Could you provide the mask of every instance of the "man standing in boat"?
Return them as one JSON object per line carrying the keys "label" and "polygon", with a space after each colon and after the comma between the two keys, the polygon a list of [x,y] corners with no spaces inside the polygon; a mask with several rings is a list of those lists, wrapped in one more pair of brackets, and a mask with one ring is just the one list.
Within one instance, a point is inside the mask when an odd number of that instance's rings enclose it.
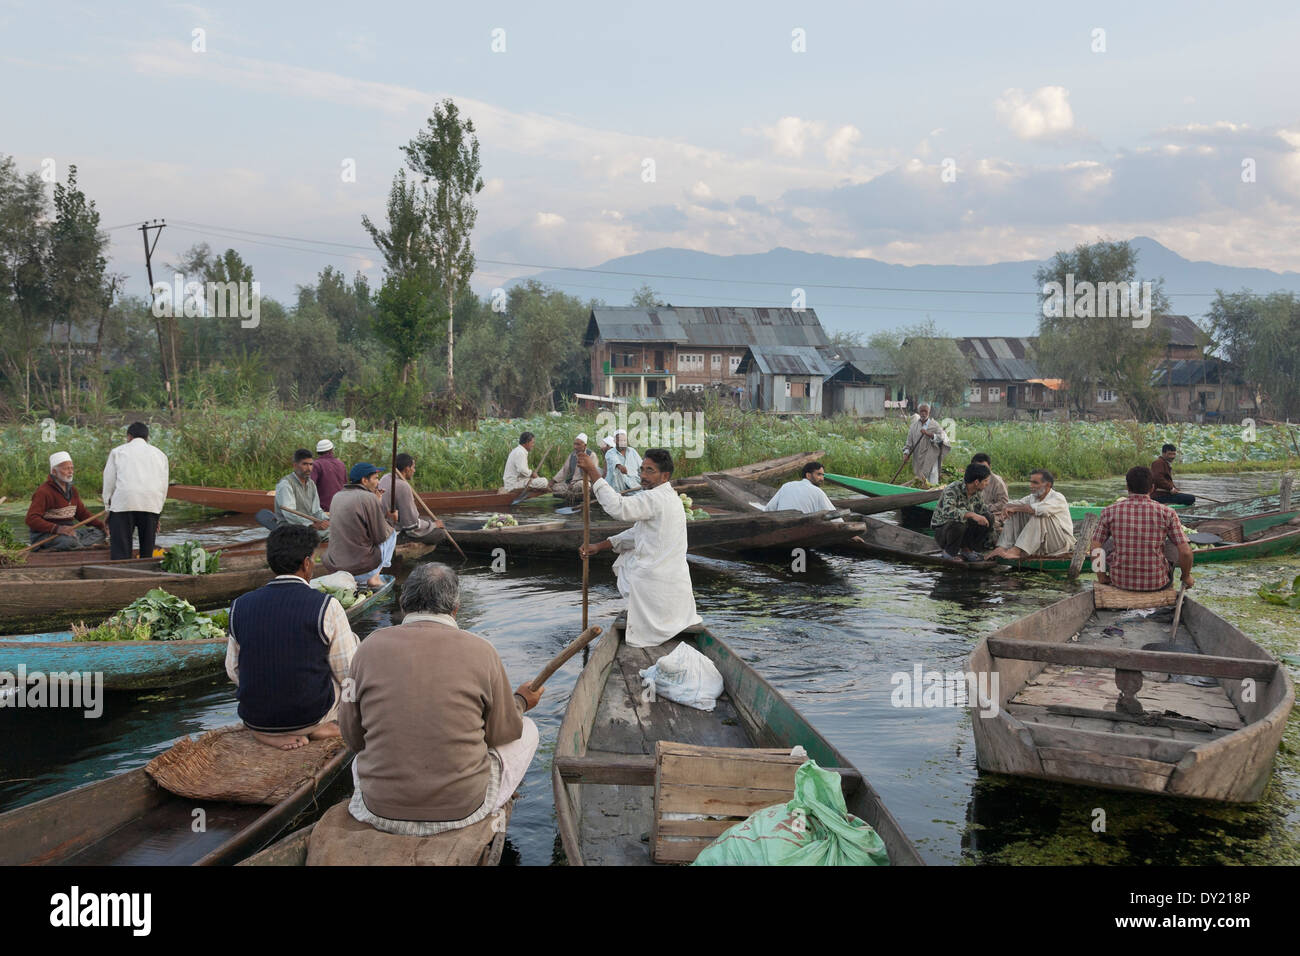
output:
{"label": "man standing in boat", "polygon": [[506,492],[521,492],[526,488],[530,490],[541,491],[547,490],[550,484],[544,477],[540,477],[535,470],[529,468],[528,459],[535,444],[535,436],[532,432],[526,431],[520,435],[518,444],[507,457],[503,477],[503,487]]}
{"label": "man standing in boat", "polygon": [[401,624],[372,631],[356,654],[339,715],[344,739],[357,756],[353,766],[354,789],[348,812],[355,819],[390,834],[424,837],[473,825],[505,805],[522,781],[539,745],[539,728],[523,713],[537,706],[545,687],[534,690],[525,682],[512,695],[504,665],[491,642],[458,626],[459,586],[456,574],[444,564],[419,564],[402,585],[400,604],[405,614]]}
{"label": "man standing in boat", "polygon": [[936,542],[948,558],[976,562],[984,560],[980,552],[994,546],[996,542],[993,526],[993,517],[984,503],[981,496],[991,473],[987,466],[980,464],[971,464],[966,467],[963,479],[951,483],[942,490],[931,523]]}
{"label": "man standing in boat", "polygon": [[938,421],[930,417],[930,405],[922,403],[917,410],[917,418],[912,421],[905,443],[903,463],[911,459],[914,475],[931,485],[938,484],[943,460],[951,450],[947,437]]}
{"label": "man standing in boat", "polygon": [[347,482],[347,469],[345,463],[334,455],[334,443],[328,439],[321,439],[316,446],[316,457],[313,462],[310,478],[317,487],[321,506],[325,511],[329,510],[333,497]]}
{"label": "man standing in boat", "polygon": [[398,531],[389,524],[397,524],[397,511],[387,510],[381,500],[378,487],[381,470],[372,464],[363,462],[353,466],[349,474],[349,483],[335,495],[332,505],[329,547],[323,561],[326,570],[331,572],[342,570],[352,573],[360,584],[375,588],[383,585],[379,572],[392,563]]}
{"label": "man standing in boat", "polygon": [[334,597],[310,587],[318,538],[313,528],[294,524],[273,530],[267,540],[267,562],[277,576],[269,583],[234,600],[230,610],[226,670],[237,689],[239,717],[259,741],[285,750],[296,749],[315,739],[339,736],[338,714],[341,692],[358,644],[344,609]]}
{"label": "man standing in boat", "polygon": [[796,510],[809,514],[827,510],[831,510],[835,507],[823,490],[825,475],[824,466],[819,462],[814,461],[804,465],[802,472],[802,480],[784,483],[767,503],[765,510],[771,512],[786,510]]}
{"label": "man standing in boat", "polygon": [[626,429],[618,429],[613,436],[613,445],[605,453],[605,476],[612,489],[620,494],[633,490],[639,490],[641,486],[639,477],[641,458],[637,451],[628,445]]}
{"label": "man standing in boat", "polygon": [[401,539],[426,543],[434,543],[442,537],[440,524],[422,515],[417,504],[411,482],[415,472],[415,459],[407,453],[401,453],[396,456],[395,463],[397,470],[397,491],[393,492],[394,475],[385,475],[379,479],[379,490],[384,499],[398,512],[398,526]]}
{"label": "man standing in boat", "polygon": [[311,480],[314,465],[313,454],[308,449],[297,449],[293,457],[293,470],[278,482],[275,489],[274,516],[278,526],[290,525],[310,527],[317,531],[322,539],[328,537],[329,519],[323,508],[316,483]]}
{"label": "man standing in boat", "polygon": [[49,474],[45,482],[34,493],[26,517],[26,524],[30,531],[30,543],[49,540],[37,550],[54,551],[74,550],[99,545],[105,540],[106,528],[100,520],[94,520],[78,528],[73,526],[90,518],[91,514],[82,501],[73,483],[74,469],[72,458],[67,452],[59,451],[49,457]]}
{"label": "man standing in boat", "polygon": [[592,488],[600,505],[613,519],[636,522],[631,529],[579,549],[583,557],[610,550],[620,553],[614,564],[620,592],[628,601],[626,639],[629,646],[646,647],[661,644],[690,626],[702,623],[696,609],[687,560],[687,525],[683,504],[670,484],[674,461],[666,449],[648,449],[639,472],[642,493],[620,497],[600,475],[594,457],[586,453],[578,459],[578,466],[593,483]]}
{"label": "man standing in boat", "polygon": [[149,429],[143,422],[134,422],[127,429],[128,440],[110,451],[103,474],[102,494],[104,507],[109,513],[110,558],[114,560],[130,558],[135,531],[139,531],[139,555],[152,558],[160,514],[166,499],[169,480],[169,463],[166,454],[148,443]]}
{"label": "man standing in boat", "polygon": [[1151,470],[1139,465],[1126,473],[1127,497],[1103,509],[1091,543],[1091,549],[1103,549],[1105,570],[1098,570],[1097,581],[1128,591],[1160,591],[1172,585],[1174,564],[1180,568],[1182,585],[1191,588],[1193,555],[1176,512],[1171,508],[1150,499]]}
{"label": "man standing in boat", "polygon": [[1044,469],[1038,469],[1030,473],[1030,494],[1015,502],[1004,504],[1002,511],[1006,518],[996,549],[985,556],[987,560],[999,557],[1018,560],[1026,557],[1060,555],[1073,551],[1075,544],[1072,519],[1066,498],[1054,489],[1054,474]]}
{"label": "man standing in boat", "polygon": [[1194,505],[1196,500],[1194,496],[1179,491],[1173,482],[1172,465],[1177,456],[1177,449],[1175,445],[1166,443],[1162,447],[1161,456],[1151,462],[1150,470],[1152,477],[1151,499],[1156,502],[1168,505]]}

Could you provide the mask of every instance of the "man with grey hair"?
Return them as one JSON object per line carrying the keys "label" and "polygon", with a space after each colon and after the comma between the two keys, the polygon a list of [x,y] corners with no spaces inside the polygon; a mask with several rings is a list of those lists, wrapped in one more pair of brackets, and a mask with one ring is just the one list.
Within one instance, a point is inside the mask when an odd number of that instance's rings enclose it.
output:
{"label": "man with grey hair", "polygon": [[940,423],[930,416],[930,405],[923,403],[917,407],[917,416],[911,423],[904,447],[904,463],[911,459],[914,475],[932,485],[938,484],[944,458],[951,450],[951,445]]}
{"label": "man with grey hair", "polygon": [[1004,558],[1017,561],[1027,557],[1064,555],[1073,551],[1075,544],[1072,519],[1066,498],[1054,489],[1055,474],[1045,469],[1037,469],[1030,473],[1030,494],[1005,506],[1003,512],[1006,517],[996,549],[985,555],[986,559]]}
{"label": "man with grey hair", "polygon": [[[30,532],[30,543],[46,542],[39,550],[64,551],[101,545],[106,536],[106,528],[100,520],[89,520],[93,517],[82,501],[74,483],[74,469],[72,457],[66,451],[58,451],[49,456],[49,473],[46,480],[35,492],[26,516],[26,523]],[[80,522],[87,522],[81,527],[74,527]]]}
{"label": "man with grey hair", "polygon": [[400,603],[405,615],[402,624],[373,631],[356,652],[340,706],[339,721],[344,739],[357,756],[353,766],[355,789],[348,809],[352,817],[382,831],[399,835],[426,836],[473,825],[500,809],[520,785],[538,747],[538,728],[524,713],[537,705],[544,690],[524,683],[512,695],[504,665],[490,641],[458,627],[459,581],[454,571],[442,563],[419,564],[402,586]]}

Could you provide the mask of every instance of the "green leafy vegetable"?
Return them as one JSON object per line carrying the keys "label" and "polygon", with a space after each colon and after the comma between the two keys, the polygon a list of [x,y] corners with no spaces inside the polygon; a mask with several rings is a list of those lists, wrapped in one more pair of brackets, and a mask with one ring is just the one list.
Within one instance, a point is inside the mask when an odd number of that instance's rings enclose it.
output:
{"label": "green leafy vegetable", "polygon": [[221,551],[208,552],[196,541],[187,541],[169,548],[162,560],[162,570],[172,573],[196,575],[210,574],[219,570]]}
{"label": "green leafy vegetable", "polygon": [[75,641],[159,640],[163,641],[226,638],[226,630],[220,626],[208,615],[199,613],[189,602],[156,588],[130,604],[98,627],[91,629],[82,624],[73,628]]}
{"label": "green leafy vegetable", "polygon": [[1284,580],[1271,589],[1266,586],[1262,586],[1258,589],[1257,593],[1262,599],[1271,604],[1300,609],[1300,576],[1298,576],[1288,585]]}

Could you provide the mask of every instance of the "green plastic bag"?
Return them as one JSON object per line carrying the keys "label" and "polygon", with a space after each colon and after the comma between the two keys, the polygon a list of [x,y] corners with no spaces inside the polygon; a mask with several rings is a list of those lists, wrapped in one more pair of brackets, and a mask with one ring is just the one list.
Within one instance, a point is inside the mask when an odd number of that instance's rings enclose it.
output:
{"label": "green plastic bag", "polygon": [[765,808],[727,830],[701,852],[692,865],[792,865],[801,866],[890,865],[882,838],[864,821],[847,813],[839,773],[820,768],[814,760],[808,760],[796,771],[794,797],[789,803]]}

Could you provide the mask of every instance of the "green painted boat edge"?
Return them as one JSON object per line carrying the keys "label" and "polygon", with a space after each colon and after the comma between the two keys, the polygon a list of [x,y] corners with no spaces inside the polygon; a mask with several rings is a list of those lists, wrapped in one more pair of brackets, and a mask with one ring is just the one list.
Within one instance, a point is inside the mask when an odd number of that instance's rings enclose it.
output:
{"label": "green painted boat edge", "polygon": [[[1193,565],[1200,565],[1248,560],[1265,557],[1270,557],[1300,551],[1300,529],[1290,533],[1249,542],[1204,548],[1193,548]],[[1070,563],[1069,559],[1024,559],[1017,561],[1000,558],[998,563],[1021,570],[1056,572],[1068,571]],[[1091,570],[1090,558],[1085,557],[1082,568],[1085,573]]]}

